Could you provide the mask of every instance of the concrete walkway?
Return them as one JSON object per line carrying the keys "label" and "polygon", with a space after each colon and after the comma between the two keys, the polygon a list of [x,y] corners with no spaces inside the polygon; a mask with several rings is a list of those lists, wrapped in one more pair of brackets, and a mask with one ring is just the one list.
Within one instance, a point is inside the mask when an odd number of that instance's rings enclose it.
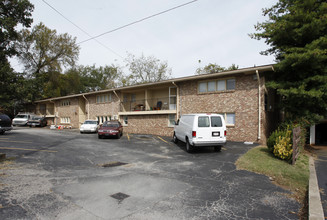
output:
{"label": "concrete walkway", "polygon": [[309,193],[309,220],[322,219],[327,219],[327,146],[322,147],[314,146],[315,152],[318,157],[314,160],[310,157],[310,172]]}

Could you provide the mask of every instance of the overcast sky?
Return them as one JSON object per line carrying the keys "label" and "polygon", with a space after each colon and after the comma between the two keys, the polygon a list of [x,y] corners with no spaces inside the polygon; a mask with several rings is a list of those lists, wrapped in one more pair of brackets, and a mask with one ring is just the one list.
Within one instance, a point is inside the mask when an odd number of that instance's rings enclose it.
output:
{"label": "overcast sky", "polygon": [[[102,66],[113,64],[123,66],[128,52],[139,57],[142,53],[146,56],[152,55],[163,61],[167,61],[169,66],[172,70],[172,78],[194,75],[196,69],[210,63],[214,63],[226,67],[235,64],[242,68],[274,63],[274,56],[263,56],[258,53],[268,48],[264,41],[258,41],[250,38],[247,34],[255,32],[254,25],[268,19],[262,15],[262,8],[268,8],[275,4],[277,0],[200,0],[125,28],[102,36],[96,39],[102,44],[92,40],[80,44],[80,52],[78,64]],[[119,27],[188,2],[191,0],[78,0],[44,0],[70,20],[92,36],[96,36]],[[62,17],[42,0],[29,0],[35,7],[33,14],[34,25],[43,22],[47,27],[57,30],[57,33],[67,33],[76,38],[78,43],[91,38]],[[126,68],[124,73],[128,73]]]}

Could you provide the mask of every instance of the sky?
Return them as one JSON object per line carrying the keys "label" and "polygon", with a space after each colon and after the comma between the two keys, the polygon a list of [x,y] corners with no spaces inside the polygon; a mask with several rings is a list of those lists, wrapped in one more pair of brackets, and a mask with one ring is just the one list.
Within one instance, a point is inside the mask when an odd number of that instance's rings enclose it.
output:
{"label": "sky", "polygon": [[[50,29],[55,29],[58,34],[66,33],[76,38],[76,42],[80,44],[79,65],[91,65],[102,66],[115,64],[122,67],[126,65],[127,54],[132,54],[138,57],[143,56],[153,56],[162,61],[166,61],[172,70],[172,78],[194,75],[197,68],[202,67],[210,63],[215,63],[226,68],[234,64],[242,68],[265,65],[274,63],[274,57],[260,55],[260,51],[265,51],[268,47],[263,40],[259,41],[251,38],[247,35],[256,32],[254,25],[269,18],[262,16],[262,9],[272,7],[278,0],[199,0],[184,6],[110,33],[89,41],[83,42],[92,36],[96,36],[177,6],[192,1],[189,0],[78,0],[29,0],[35,7],[32,16],[34,20],[33,26],[42,22]],[[79,29],[56,12],[54,8],[84,31]],[[16,70],[23,68],[14,59],[12,63]],[[125,66],[124,73],[128,74],[128,70]],[[49,7],[44,1],[50,4],[53,8]]]}

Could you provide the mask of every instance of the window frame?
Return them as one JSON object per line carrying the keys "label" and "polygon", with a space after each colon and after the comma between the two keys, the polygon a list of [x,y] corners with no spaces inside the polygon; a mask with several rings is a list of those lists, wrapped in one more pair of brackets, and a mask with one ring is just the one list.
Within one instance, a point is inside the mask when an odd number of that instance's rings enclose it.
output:
{"label": "window frame", "polygon": [[[236,90],[236,78],[226,78],[222,79],[217,79],[201,81],[198,82],[198,89],[197,87],[198,94],[215,93],[228,92],[232,92]],[[234,89],[228,89],[228,81],[234,81],[233,88]],[[209,84],[210,84],[214,85],[215,89],[216,90],[210,90],[209,92]],[[224,88],[222,89],[221,90],[219,85],[223,86],[222,85],[222,83],[220,82],[223,82]]]}
{"label": "window frame", "polygon": [[[176,114],[169,114],[168,117],[168,127],[174,127],[175,126]],[[170,122],[174,121],[173,122],[173,123]]]}
{"label": "window frame", "polygon": [[[225,122],[226,126],[229,127],[234,127],[236,123],[236,116],[235,112],[227,112],[223,113],[217,113],[223,115]],[[230,114],[234,115],[234,124],[228,124],[227,121],[227,115]]]}
{"label": "window frame", "polygon": [[113,102],[112,101],[112,94],[110,93],[105,93],[107,94],[102,94],[96,95],[96,104],[100,104]]}

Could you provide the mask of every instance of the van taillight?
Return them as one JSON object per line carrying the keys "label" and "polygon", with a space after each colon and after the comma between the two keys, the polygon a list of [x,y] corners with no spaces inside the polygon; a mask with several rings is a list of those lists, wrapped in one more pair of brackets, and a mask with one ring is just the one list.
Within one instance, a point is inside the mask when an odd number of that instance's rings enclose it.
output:
{"label": "van taillight", "polygon": [[196,137],[196,131],[192,131],[192,137]]}
{"label": "van taillight", "polygon": [[225,129],[224,134],[225,137],[227,135],[227,131]]}

